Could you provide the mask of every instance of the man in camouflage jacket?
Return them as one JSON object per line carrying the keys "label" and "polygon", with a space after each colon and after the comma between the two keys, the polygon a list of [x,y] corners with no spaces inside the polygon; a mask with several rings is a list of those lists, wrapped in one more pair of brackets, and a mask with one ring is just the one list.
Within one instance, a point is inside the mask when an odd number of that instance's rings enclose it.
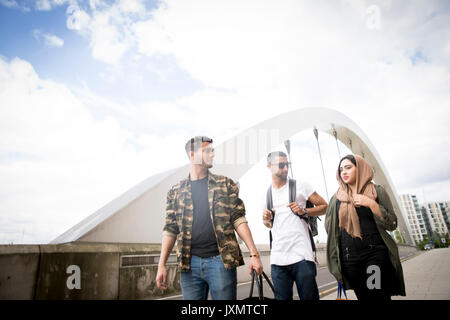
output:
{"label": "man in camouflage jacket", "polygon": [[[158,288],[167,289],[166,279],[167,275],[165,264],[176,240],[178,269],[182,272],[180,281],[184,299],[206,299],[209,288],[212,299],[236,299],[236,267],[243,265],[244,261],[235,234],[235,230],[249,249],[250,255],[249,271],[255,270],[259,275],[262,271],[262,265],[246,220],[244,202],[238,197],[239,189],[233,180],[224,176],[212,174],[209,170],[212,166],[214,155],[214,150],[211,145],[213,140],[206,137],[196,137],[189,140],[185,147],[191,162],[190,173],[188,177],[172,187],[167,194],[166,221],[164,227],[160,261],[156,280]],[[208,213],[206,230],[194,229],[194,201],[195,195],[192,190],[200,180],[205,184],[204,204],[208,207],[203,209]],[[195,253],[200,252],[199,256],[192,254],[193,238],[197,239],[207,232],[210,227],[209,251],[204,254],[203,249],[196,249]],[[193,246],[202,247],[198,239]],[[205,219],[198,215],[196,219]]]}

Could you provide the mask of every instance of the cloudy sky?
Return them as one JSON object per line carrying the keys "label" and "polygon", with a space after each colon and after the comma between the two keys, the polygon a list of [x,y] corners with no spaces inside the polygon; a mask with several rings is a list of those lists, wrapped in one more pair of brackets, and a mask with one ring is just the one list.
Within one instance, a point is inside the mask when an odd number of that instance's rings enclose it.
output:
{"label": "cloudy sky", "polygon": [[[192,0],[188,1],[94,0],[0,0],[0,243],[47,243],[113,199],[153,174],[185,164],[184,142],[193,135],[206,134],[219,141],[253,125],[284,112],[307,107],[326,107],[342,112],[360,126],[380,154],[398,193],[416,193],[420,202],[450,200],[450,3],[446,1],[338,1]],[[292,137],[295,178],[309,180],[321,194],[325,194],[316,143],[311,129]],[[261,231],[250,195],[254,189],[254,177],[268,176],[261,162],[241,180],[242,192],[259,243],[267,242],[265,230]],[[336,186],[334,179],[338,158],[334,138],[321,134],[320,139],[330,197]]]}

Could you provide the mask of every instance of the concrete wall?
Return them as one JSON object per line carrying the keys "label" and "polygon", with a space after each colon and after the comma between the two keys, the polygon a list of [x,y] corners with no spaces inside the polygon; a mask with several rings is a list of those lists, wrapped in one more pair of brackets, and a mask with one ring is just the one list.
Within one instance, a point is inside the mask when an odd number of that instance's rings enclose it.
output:
{"label": "concrete wall", "polygon": [[405,244],[400,244],[399,246],[398,244],[399,253],[400,257],[405,257],[413,254],[421,250],[416,246],[409,245]]}
{"label": "concrete wall", "polygon": [[[20,299],[24,300],[37,299],[68,299],[72,300],[119,299],[155,299],[182,293],[179,283],[180,275],[176,267],[176,258],[172,254],[167,265],[168,273],[168,289],[164,293],[156,287],[155,281],[160,250],[160,244],[120,244],[69,243],[57,245],[0,245],[0,299]],[[242,250],[246,264],[238,268],[238,282],[247,282],[251,280],[248,267],[248,251],[244,247]],[[266,274],[270,276],[270,250],[266,244],[258,247]],[[326,244],[317,244],[317,255],[320,266],[326,266]],[[399,245],[400,256],[406,256],[418,251],[417,247],[406,245]],[[79,273],[75,270],[70,270],[71,265],[79,267]],[[77,287],[77,275],[79,280],[79,287]]]}
{"label": "concrete wall", "polygon": [[119,299],[123,300],[136,299],[155,299],[167,296],[177,295],[181,293],[181,288],[179,283],[180,279],[180,274],[177,270],[176,266],[172,265],[167,268],[168,273],[167,277],[168,281],[168,288],[164,293],[157,288],[155,281],[157,270],[157,266],[147,266],[124,268],[120,268],[120,286]]}
{"label": "concrete wall", "polygon": [[5,299],[28,300],[33,299],[35,294],[36,285],[39,262],[40,252],[38,245],[22,245],[18,246],[8,245],[0,245],[0,299],[5,300]]}
{"label": "concrete wall", "polygon": [[[85,244],[64,244],[60,245],[49,245],[41,246],[41,258],[39,270],[36,299],[118,299],[119,287],[118,283],[120,250],[117,245],[112,246],[95,244],[91,245]],[[73,288],[70,286],[75,284],[77,275],[75,270],[70,271],[70,266],[75,266],[79,268],[79,288]]]}
{"label": "concrete wall", "polygon": [[[156,264],[142,267],[121,267],[121,258],[130,255],[147,255],[152,254],[159,257],[160,249],[160,244],[107,244],[67,243],[69,244],[32,246],[20,245],[0,245],[0,299],[127,299],[132,299],[153,296],[163,296],[155,287],[154,280],[156,276]],[[180,290],[175,265],[168,265],[170,289],[165,294],[172,294]],[[79,288],[77,285],[79,279]]]}

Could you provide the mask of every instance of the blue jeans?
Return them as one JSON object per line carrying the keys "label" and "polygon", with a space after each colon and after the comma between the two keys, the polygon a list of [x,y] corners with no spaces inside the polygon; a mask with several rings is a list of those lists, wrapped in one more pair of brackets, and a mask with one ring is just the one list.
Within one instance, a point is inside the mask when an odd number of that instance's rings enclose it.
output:
{"label": "blue jeans", "polygon": [[271,265],[271,275],[275,291],[275,298],[278,300],[293,300],[293,284],[295,280],[298,293],[301,300],[319,300],[319,293],[316,281],[317,270],[314,262],[305,260],[286,266]]}
{"label": "blue jeans", "polygon": [[188,272],[181,272],[180,277],[180,283],[184,300],[207,300],[209,290],[212,300],[236,300],[237,288],[237,275],[236,268],[229,270],[225,268],[220,255],[204,258],[193,255],[191,257],[191,270]]}

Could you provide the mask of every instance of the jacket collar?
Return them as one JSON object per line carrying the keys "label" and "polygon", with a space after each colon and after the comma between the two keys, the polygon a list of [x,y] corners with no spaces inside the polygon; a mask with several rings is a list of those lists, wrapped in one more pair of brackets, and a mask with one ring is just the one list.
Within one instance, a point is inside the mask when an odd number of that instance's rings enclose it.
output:
{"label": "jacket collar", "polygon": [[[208,169],[207,173],[208,183],[208,200],[211,214],[213,211],[213,205],[214,201],[215,187],[217,182],[216,175],[212,174]],[[181,181],[180,186],[184,191],[183,193],[184,201],[181,202],[184,204],[186,200],[192,201],[191,198],[191,186],[190,173],[187,178]]]}
{"label": "jacket collar", "polygon": [[[217,182],[216,177],[217,176],[209,171],[211,170],[207,170],[208,186],[215,185]],[[180,184],[182,188],[185,188],[191,185],[190,173],[189,173],[186,179],[182,180]]]}

